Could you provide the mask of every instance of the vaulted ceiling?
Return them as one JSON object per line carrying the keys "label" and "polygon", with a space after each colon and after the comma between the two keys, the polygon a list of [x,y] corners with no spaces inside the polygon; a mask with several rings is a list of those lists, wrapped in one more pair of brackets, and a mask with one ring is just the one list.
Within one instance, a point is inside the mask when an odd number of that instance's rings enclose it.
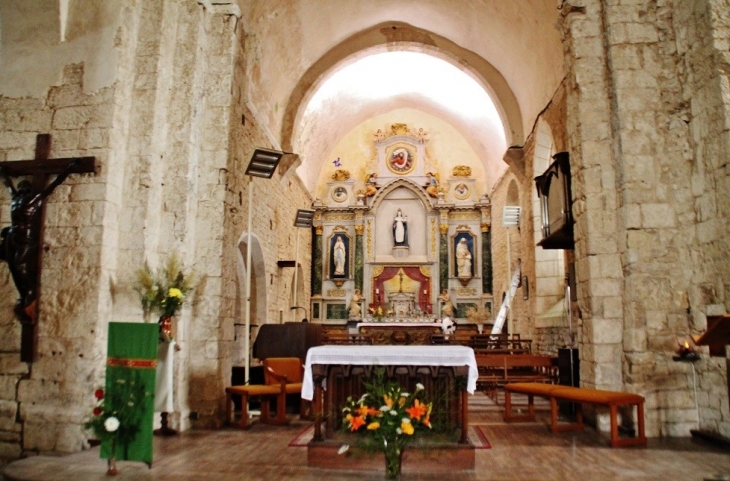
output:
{"label": "vaulted ceiling", "polygon": [[[404,0],[326,0],[239,0],[248,34],[246,38],[249,105],[269,132],[275,146],[299,154],[297,173],[314,196],[330,162],[344,149],[351,154],[353,165],[369,156],[348,135],[367,143],[366,132],[408,119],[411,128],[449,130],[451,137],[438,137],[440,143],[467,145],[483,168],[484,187],[488,192],[507,167],[502,158],[507,147],[523,144],[541,110],[546,106],[564,76],[560,35],[556,27],[559,11],[557,0],[430,0],[426,1]],[[459,163],[464,155],[449,157],[443,144],[439,162]],[[419,54],[400,58],[393,52]],[[427,55],[427,61],[411,61]]]}

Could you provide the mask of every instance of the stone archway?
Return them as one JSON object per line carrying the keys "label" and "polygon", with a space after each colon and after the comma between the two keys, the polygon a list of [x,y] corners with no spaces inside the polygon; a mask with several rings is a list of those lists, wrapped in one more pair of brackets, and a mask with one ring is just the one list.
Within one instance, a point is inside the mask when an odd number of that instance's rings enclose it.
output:
{"label": "stone archway", "polygon": [[[267,299],[265,266],[263,252],[259,238],[253,233],[251,239],[251,311],[250,315],[251,325],[255,326],[265,322]],[[238,360],[243,364],[246,355],[244,346],[245,340],[245,333],[243,329],[245,322],[245,310],[246,284],[247,274],[246,269],[250,267],[246,265],[248,235],[244,232],[239,238],[237,254],[238,294],[237,311],[240,315],[234,324],[241,329],[236,329],[233,360],[235,365]],[[250,343],[250,349],[253,345],[253,338]]]}
{"label": "stone archway", "polygon": [[324,81],[329,73],[338,66],[361,56],[391,49],[395,47],[404,50],[415,48],[443,59],[468,72],[487,90],[494,101],[505,129],[505,135],[508,145],[522,145],[524,141],[521,110],[514,93],[501,73],[485,59],[446,38],[429,31],[401,22],[385,22],[371,27],[349,37],[328,51],[304,73],[292,91],[285,109],[281,131],[281,146],[286,151],[291,151],[294,130],[307,102],[320,83]]}

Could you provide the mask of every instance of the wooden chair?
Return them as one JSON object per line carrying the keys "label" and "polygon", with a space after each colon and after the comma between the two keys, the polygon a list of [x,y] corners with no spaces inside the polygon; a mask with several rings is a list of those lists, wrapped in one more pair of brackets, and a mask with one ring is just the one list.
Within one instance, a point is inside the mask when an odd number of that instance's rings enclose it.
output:
{"label": "wooden chair", "polygon": [[306,401],[301,398],[301,393],[303,378],[304,367],[299,358],[294,357],[292,358],[268,358],[264,360],[264,374],[266,386],[276,386],[280,389],[277,398],[277,403],[275,424],[284,424],[288,423],[286,416],[286,398],[287,394],[296,394],[300,396],[300,417],[304,418],[306,411]]}

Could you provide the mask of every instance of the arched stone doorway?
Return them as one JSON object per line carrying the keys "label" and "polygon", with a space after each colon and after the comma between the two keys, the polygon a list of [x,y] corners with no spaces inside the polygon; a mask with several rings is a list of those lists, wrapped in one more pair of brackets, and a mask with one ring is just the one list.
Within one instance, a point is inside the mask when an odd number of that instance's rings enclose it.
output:
{"label": "arched stone doorway", "polygon": [[[253,347],[253,339],[255,339],[256,327],[266,320],[266,312],[267,298],[265,266],[263,252],[259,238],[255,234],[251,235],[251,284],[250,293],[251,297],[250,318],[251,331],[250,336],[250,346]],[[247,267],[246,263],[248,246],[248,234],[244,233],[240,236],[237,250],[238,256],[237,271],[238,275],[236,309],[236,315],[234,323],[233,365],[241,366],[245,365],[245,335],[246,295]]]}

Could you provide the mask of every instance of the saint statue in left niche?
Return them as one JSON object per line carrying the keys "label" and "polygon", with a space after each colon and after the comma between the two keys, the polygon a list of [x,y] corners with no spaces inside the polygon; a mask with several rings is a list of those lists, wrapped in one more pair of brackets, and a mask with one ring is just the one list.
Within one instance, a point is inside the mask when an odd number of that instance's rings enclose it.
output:
{"label": "saint statue in left niche", "polygon": [[333,263],[333,268],[332,277],[346,277],[347,247],[341,235],[337,235],[332,249]]}

